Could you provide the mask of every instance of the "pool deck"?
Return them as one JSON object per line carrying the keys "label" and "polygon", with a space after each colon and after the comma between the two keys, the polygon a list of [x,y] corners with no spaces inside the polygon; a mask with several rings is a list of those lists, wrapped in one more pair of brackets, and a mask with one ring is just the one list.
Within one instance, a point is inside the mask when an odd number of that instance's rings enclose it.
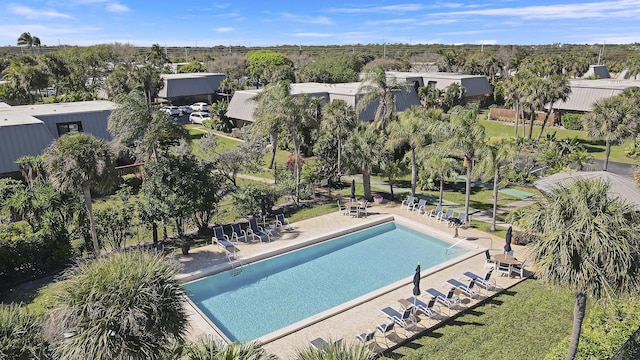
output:
{"label": "pool deck", "polygon": [[[446,279],[459,278],[466,270],[481,275],[486,274],[484,250],[489,249],[492,255],[502,253],[504,239],[473,229],[459,228],[459,238],[454,238],[454,229],[448,228],[446,223],[428,219],[417,213],[401,209],[398,204],[371,204],[368,217],[354,218],[337,212],[292,224],[290,229],[283,229],[276,232],[277,236],[270,242],[237,243],[237,260],[264,258],[312,243],[329,234],[352,232],[354,227],[367,227],[394,217],[401,221],[408,220],[415,223],[417,227],[453,244],[461,240],[464,246],[472,250],[463,260],[450,262],[443,266],[422,270],[421,291],[432,287],[446,293],[450,287],[445,286]],[[317,315],[305,322],[309,324],[300,329],[288,328],[261,338],[267,351],[283,359],[293,358],[296,350],[308,346],[310,340],[321,337],[328,341],[342,339],[348,343],[357,342],[356,335],[389,321],[380,310],[386,307],[401,308],[397,300],[411,297],[413,287],[411,280],[413,273],[408,273],[406,281],[377,291],[372,298],[362,299],[345,304],[339,309]],[[174,259],[182,264],[182,270],[179,277],[184,281],[227,269],[231,266],[222,248],[214,244],[190,250],[188,255],[175,255]],[[189,303],[190,325],[189,338],[195,338],[206,333],[223,340]],[[376,333],[377,346],[373,350],[379,352],[389,347],[393,347],[416,333],[396,326],[398,338],[391,334],[386,342],[380,333]],[[431,321],[425,316],[420,317],[418,332],[425,331],[448,319],[446,307],[441,307],[443,315]],[[472,300],[461,294],[463,307],[451,309],[452,316],[487,299],[487,293],[483,288],[480,296]],[[493,273],[492,278],[496,279],[499,290],[511,287],[523,279],[509,278]],[[526,247],[512,244],[516,256],[520,261],[527,258]],[[528,273],[534,270],[527,266]],[[491,290],[488,296],[496,294]]]}

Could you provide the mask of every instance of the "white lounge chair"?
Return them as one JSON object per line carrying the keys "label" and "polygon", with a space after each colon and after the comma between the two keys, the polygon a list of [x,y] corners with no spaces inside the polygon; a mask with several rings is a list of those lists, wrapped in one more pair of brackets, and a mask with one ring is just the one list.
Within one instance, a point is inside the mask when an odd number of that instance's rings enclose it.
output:
{"label": "white lounge chair", "polygon": [[415,213],[416,210],[419,214],[420,213],[423,211],[427,204],[427,200],[425,199],[419,199],[418,203],[414,204],[412,209]]}
{"label": "white lounge chair", "polygon": [[445,213],[440,212],[440,216],[438,218],[438,216],[436,217],[439,223],[443,221],[443,220],[447,220],[451,217],[452,217],[454,212],[453,211],[452,209],[448,209]]}
{"label": "white lounge chair", "polygon": [[441,216],[443,210],[443,206],[441,205],[437,205],[436,208],[432,209],[428,212],[425,211],[425,215],[424,216],[429,218],[430,220],[433,216],[433,218],[438,219],[439,216]]}
{"label": "white lounge chair", "polygon": [[414,196],[408,196],[401,204],[401,209],[403,209],[412,210],[414,205]]}
{"label": "white lounge chair", "polygon": [[459,296],[455,294],[455,288],[451,288],[446,295],[439,291],[433,288],[431,288],[424,291],[432,297],[436,297],[438,301],[447,306],[449,315],[450,315],[450,311],[452,307],[460,305],[460,301]]}
{"label": "white lounge chair", "polygon": [[466,295],[470,298],[472,298],[478,295],[479,295],[474,289],[476,280],[475,279],[471,279],[468,284],[465,284],[456,279],[450,279],[446,282]]}
{"label": "white lounge chair", "polygon": [[485,288],[488,295],[488,291],[493,289],[494,291],[496,288],[496,283],[495,279],[491,279],[491,274],[492,276],[493,268],[486,273],[484,277],[479,276],[472,272],[468,271],[462,275],[468,278],[475,280],[475,284]]}
{"label": "white lounge chair", "polygon": [[269,234],[261,227],[258,225],[257,220],[256,218],[250,218],[249,221],[249,228],[246,230],[247,236],[251,235],[254,239],[257,238],[261,240],[259,241],[271,241]]}
{"label": "white lounge chair", "polygon": [[231,225],[232,234],[231,237],[231,241],[233,241],[238,242],[242,237],[244,240],[244,242],[247,242],[248,240],[246,232],[241,228],[240,224],[236,223],[232,224]]}
{"label": "white lounge chair", "polygon": [[394,341],[398,341],[398,336],[395,329],[395,322],[391,322],[389,323],[385,323],[377,326],[376,329],[377,330],[381,333],[385,341],[385,344],[388,348],[388,338],[387,334],[391,332],[393,332],[394,336]]}
{"label": "white lounge chair", "polygon": [[214,236],[212,238],[212,243],[220,246],[224,248],[227,256],[230,260],[235,257],[236,253],[236,247],[229,240],[228,236],[224,232],[222,226],[217,226],[213,228],[214,232]]}
{"label": "white lounge chair", "polygon": [[386,315],[389,319],[393,320],[396,324],[402,327],[405,331],[406,336],[406,330],[410,330],[416,332],[418,331],[418,320],[413,313],[413,309],[404,309],[402,313],[390,307],[382,308],[381,312]]}
{"label": "white lounge chair", "polygon": [[401,304],[406,307],[413,306],[415,309],[416,313],[420,312],[428,316],[429,320],[433,319],[436,314],[441,312],[439,307],[436,303],[437,299],[436,297],[431,297],[429,301],[425,303],[425,302],[421,300],[416,297],[411,297],[406,299],[402,299]]}
{"label": "white lounge chair", "polygon": [[275,226],[276,228],[281,227],[287,226],[287,229],[290,230],[291,228],[290,224],[283,214],[276,214],[276,219]]}
{"label": "white lounge chair", "polygon": [[378,346],[375,335],[376,335],[376,330],[367,330],[366,332],[356,335],[356,339],[358,340],[365,346],[372,344],[373,344],[373,350],[375,350]]}

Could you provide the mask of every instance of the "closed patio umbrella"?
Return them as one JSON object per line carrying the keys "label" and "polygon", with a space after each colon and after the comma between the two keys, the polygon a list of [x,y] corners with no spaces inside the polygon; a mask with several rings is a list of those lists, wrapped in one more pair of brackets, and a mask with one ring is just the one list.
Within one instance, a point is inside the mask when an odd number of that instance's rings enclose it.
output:
{"label": "closed patio umbrella", "polygon": [[512,250],[511,246],[512,236],[512,227],[510,226],[507,231],[505,238],[505,241],[506,243],[504,247],[505,253],[510,253]]}
{"label": "closed patio umbrella", "polygon": [[355,198],[355,179],[352,179],[351,190],[351,198]]}
{"label": "closed patio umbrella", "polygon": [[421,279],[420,275],[421,269],[420,263],[418,263],[415,272],[413,279],[413,283],[414,287],[413,286],[414,304],[415,307],[415,301],[417,296],[419,296],[421,292],[420,287],[420,283]]}

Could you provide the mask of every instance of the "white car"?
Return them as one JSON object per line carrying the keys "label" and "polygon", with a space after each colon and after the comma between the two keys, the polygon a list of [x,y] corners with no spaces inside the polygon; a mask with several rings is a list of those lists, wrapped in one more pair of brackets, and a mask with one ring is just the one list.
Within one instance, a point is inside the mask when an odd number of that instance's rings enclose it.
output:
{"label": "white car", "polygon": [[191,107],[192,106],[185,105],[183,106],[179,106],[179,110],[181,115],[185,115],[190,114],[194,111],[193,110]]}
{"label": "white car", "polygon": [[178,116],[180,115],[180,111],[178,107],[176,106],[165,106],[161,109],[170,116]]}
{"label": "white car", "polygon": [[210,120],[210,116],[209,113],[198,111],[194,112],[193,112],[189,115],[189,119],[190,123],[195,124],[203,124],[203,121],[208,120]]}
{"label": "white car", "polygon": [[198,102],[191,105],[191,107],[193,110],[194,111],[208,111],[209,107],[209,106],[207,103],[203,102]]}

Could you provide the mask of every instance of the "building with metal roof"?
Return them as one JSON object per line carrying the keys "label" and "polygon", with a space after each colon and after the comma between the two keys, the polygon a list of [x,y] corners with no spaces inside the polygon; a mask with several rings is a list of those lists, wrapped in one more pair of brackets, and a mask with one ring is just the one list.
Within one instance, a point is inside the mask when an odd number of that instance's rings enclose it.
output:
{"label": "building with metal roof", "polygon": [[198,101],[205,101],[210,104],[214,102],[217,98],[217,94],[219,91],[221,82],[226,78],[226,75],[221,73],[186,73],[182,74],[160,74],[164,82],[164,87],[158,92],[157,97],[160,102],[169,102],[180,105],[185,104],[189,104]]}
{"label": "building with metal roof", "polygon": [[386,71],[387,78],[394,78],[398,80],[413,83],[416,88],[427,86],[431,86],[443,91],[451,84],[456,83],[465,88],[465,98],[480,98],[487,97],[492,94],[493,90],[486,76],[480,75],[472,75],[456,73],[438,72],[402,72]]}
{"label": "building with metal roof", "polygon": [[[298,96],[304,94],[312,98],[323,98],[325,102],[330,102],[338,99],[344,101],[355,109],[362,95],[357,92],[363,83],[355,82],[353,83],[328,84],[320,83],[297,83],[291,84],[290,93],[294,96]],[[243,90],[235,92],[229,104],[227,112],[227,116],[236,120],[236,126],[240,127],[254,121],[253,113],[257,105],[254,99],[263,89],[256,90]],[[411,106],[420,105],[420,102],[416,92],[412,89],[400,90],[394,92],[396,100],[396,111],[403,111]],[[373,120],[378,103],[375,101],[357,115],[361,121],[369,121]]]}
{"label": "building with metal roof", "polygon": [[628,79],[596,79],[592,80],[580,79],[570,80],[571,93],[567,100],[555,103],[553,108],[564,112],[588,112],[592,110],[592,105],[599,100],[615,96],[621,93],[626,89],[632,87],[640,87],[640,80]]}
{"label": "building with metal roof", "polygon": [[83,102],[14,106],[0,106],[0,176],[10,175],[19,171],[14,161],[23,156],[37,156],[56,139],[68,132],[82,131],[106,140],[111,140],[111,136],[107,129],[107,119],[116,105],[108,101],[89,101]]}

